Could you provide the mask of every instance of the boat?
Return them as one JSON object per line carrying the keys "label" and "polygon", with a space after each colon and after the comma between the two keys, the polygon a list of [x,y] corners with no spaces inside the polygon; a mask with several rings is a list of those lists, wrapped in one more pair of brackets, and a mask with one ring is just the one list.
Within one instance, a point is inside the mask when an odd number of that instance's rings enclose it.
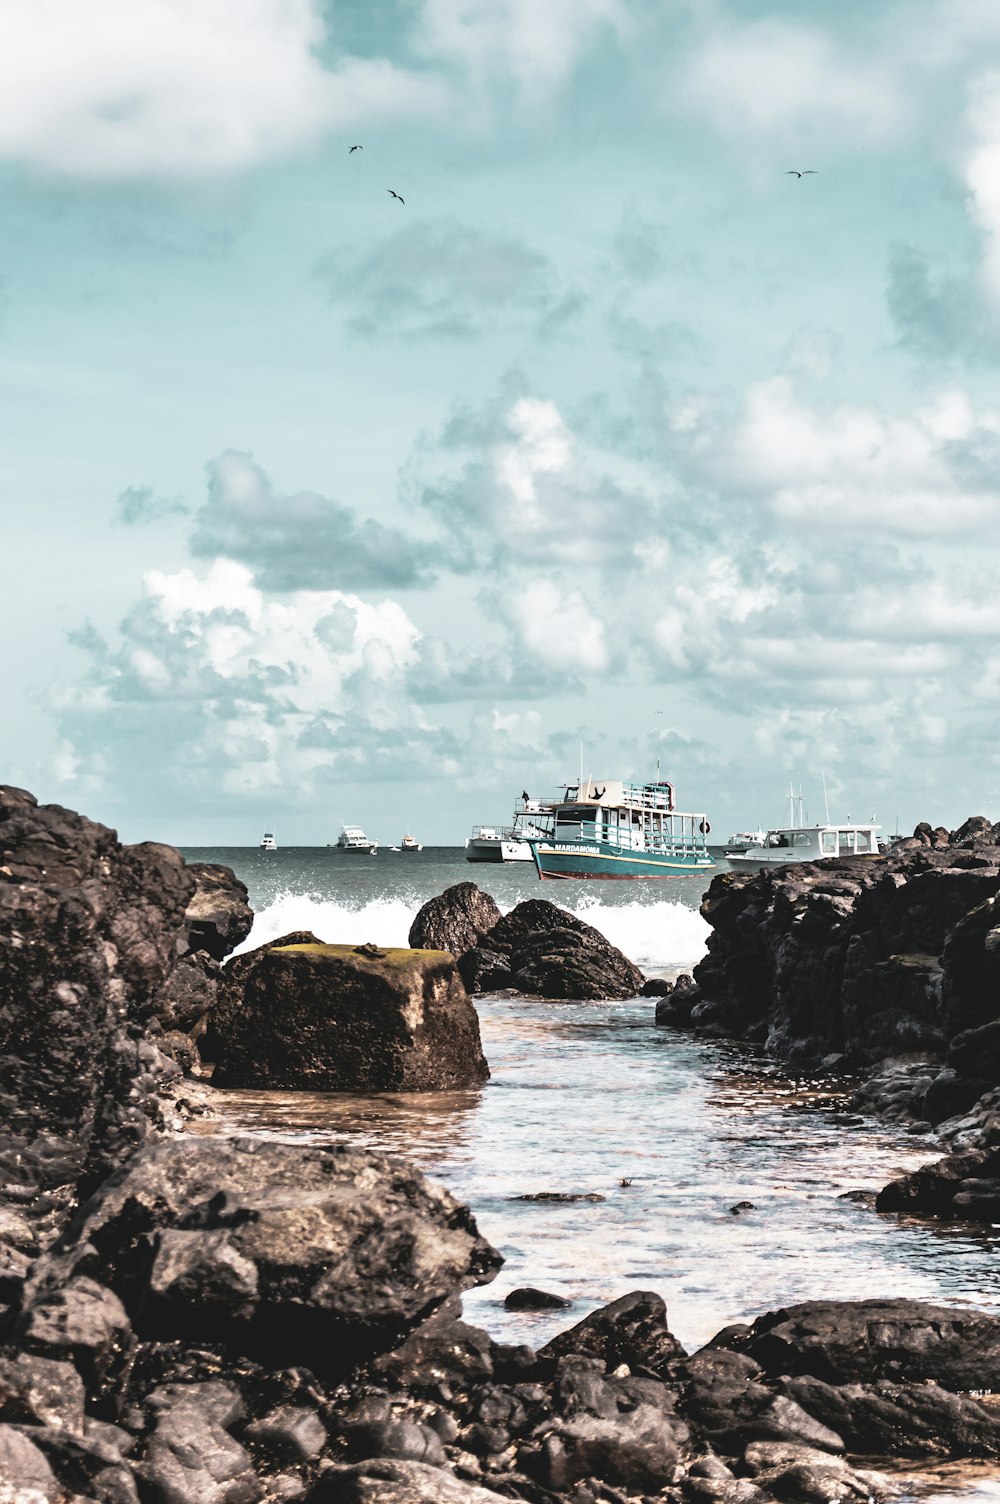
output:
{"label": "boat", "polygon": [[545,836],[528,838],[539,879],[649,879],[675,877],[710,869],[715,865],[706,845],[711,826],[705,814],[676,811],[672,784],[658,777],[655,781],[642,783],[590,778],[565,787],[564,797],[552,805],[551,828]]}
{"label": "boat", "polygon": [[265,831],[259,845],[259,849],[267,851],[276,851],[278,847],[272,832]]}
{"label": "boat", "polygon": [[417,853],[423,850],[423,845],[407,832],[401,840],[398,850],[402,852]]}
{"label": "boat", "polygon": [[360,827],[344,825],[338,838],[335,849],[353,854],[376,855],[378,849],[377,842],[369,840]]}
{"label": "boat", "polygon": [[754,831],[733,833],[728,839],[724,848],[724,855],[728,857],[734,854],[740,854],[751,846],[763,845],[766,840],[767,833],[761,826]]}
{"label": "boat", "polygon": [[474,827],[471,836],[465,838],[465,854],[467,862],[533,862],[529,837],[543,836],[548,832],[551,822],[552,803],[531,798],[525,791],[520,798],[515,804],[512,825],[503,827],[480,825]]}
{"label": "boat", "polygon": [[883,853],[878,833],[880,826],[874,822],[830,822],[828,809],[826,823],[808,824],[804,798],[789,790],[789,820],[786,826],[769,829],[760,840],[741,852],[727,852],[727,860],[736,868],[760,868],[798,862],[824,861],[846,856],[878,857]]}

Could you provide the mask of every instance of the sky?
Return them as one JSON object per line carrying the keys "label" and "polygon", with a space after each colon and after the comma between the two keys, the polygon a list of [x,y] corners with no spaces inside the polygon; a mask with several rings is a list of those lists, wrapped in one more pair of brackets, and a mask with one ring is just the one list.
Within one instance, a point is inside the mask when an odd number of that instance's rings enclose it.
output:
{"label": "sky", "polygon": [[116,826],[126,839],[254,845],[266,825],[283,845],[329,843],[345,820],[383,841],[459,842],[474,823],[504,821],[521,789],[546,796],[583,768],[599,777],[671,777],[680,808],[706,812],[718,834],[782,819],[790,781],[821,818],[824,776],[833,817],[956,825],[972,812],[1000,819],[1000,7],[982,0],[431,0],[0,0],[0,690],[0,778]]}

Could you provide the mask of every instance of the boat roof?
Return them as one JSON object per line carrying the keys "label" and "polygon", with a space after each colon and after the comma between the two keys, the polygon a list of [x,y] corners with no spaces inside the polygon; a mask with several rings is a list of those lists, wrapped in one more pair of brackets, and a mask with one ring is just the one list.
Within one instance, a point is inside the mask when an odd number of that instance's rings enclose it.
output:
{"label": "boat roof", "polygon": [[881,828],[880,824],[874,821],[860,822],[846,821],[775,827],[769,827],[766,834],[786,834],[798,832],[813,832],[851,830],[876,830]]}

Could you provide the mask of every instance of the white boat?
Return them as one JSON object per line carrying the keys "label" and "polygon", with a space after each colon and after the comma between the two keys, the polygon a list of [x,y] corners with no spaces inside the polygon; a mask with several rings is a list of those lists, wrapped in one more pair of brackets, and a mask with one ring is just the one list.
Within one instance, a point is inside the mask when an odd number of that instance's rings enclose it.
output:
{"label": "white boat", "polygon": [[533,838],[542,838],[550,832],[553,803],[531,799],[525,792],[515,806],[512,825],[505,827],[482,825],[474,826],[471,836],[465,838],[466,860],[470,862],[533,862],[533,856],[529,841]]}
{"label": "white boat", "polygon": [[748,832],[736,832],[729,837],[724,848],[724,854],[728,857],[734,854],[741,854],[751,846],[762,846],[766,844],[767,833],[761,826],[754,831]]}
{"label": "white boat", "polygon": [[335,849],[353,854],[376,855],[378,849],[377,842],[368,839],[361,827],[344,825],[338,838]]}
{"label": "white boat", "polygon": [[259,845],[259,849],[269,851],[274,851],[278,850],[276,841],[272,832],[265,831]]}
{"label": "white boat", "polygon": [[422,851],[423,845],[419,842],[407,832],[402,839],[398,849],[402,852],[416,853]]}
{"label": "white boat", "polygon": [[749,846],[742,852],[726,852],[727,859],[734,868],[759,868],[799,862],[818,862],[848,856],[877,857],[882,854],[878,834],[880,827],[876,822],[832,822],[807,824],[805,804],[801,792],[797,795],[789,791],[789,824],[769,830],[764,834],[764,839]]}

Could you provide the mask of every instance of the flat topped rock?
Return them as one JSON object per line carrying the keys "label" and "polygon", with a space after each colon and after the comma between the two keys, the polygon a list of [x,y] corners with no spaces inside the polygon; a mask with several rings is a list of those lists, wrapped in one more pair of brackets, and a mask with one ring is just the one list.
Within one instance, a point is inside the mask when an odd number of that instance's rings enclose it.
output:
{"label": "flat topped rock", "polygon": [[290,944],[268,947],[244,957],[226,984],[227,996],[214,1083],[221,1086],[339,1091],[413,1091],[462,1089],[482,1084],[490,1075],[481,1046],[478,1017],[465,991],[452,956],[444,951],[340,944],[297,939]]}

